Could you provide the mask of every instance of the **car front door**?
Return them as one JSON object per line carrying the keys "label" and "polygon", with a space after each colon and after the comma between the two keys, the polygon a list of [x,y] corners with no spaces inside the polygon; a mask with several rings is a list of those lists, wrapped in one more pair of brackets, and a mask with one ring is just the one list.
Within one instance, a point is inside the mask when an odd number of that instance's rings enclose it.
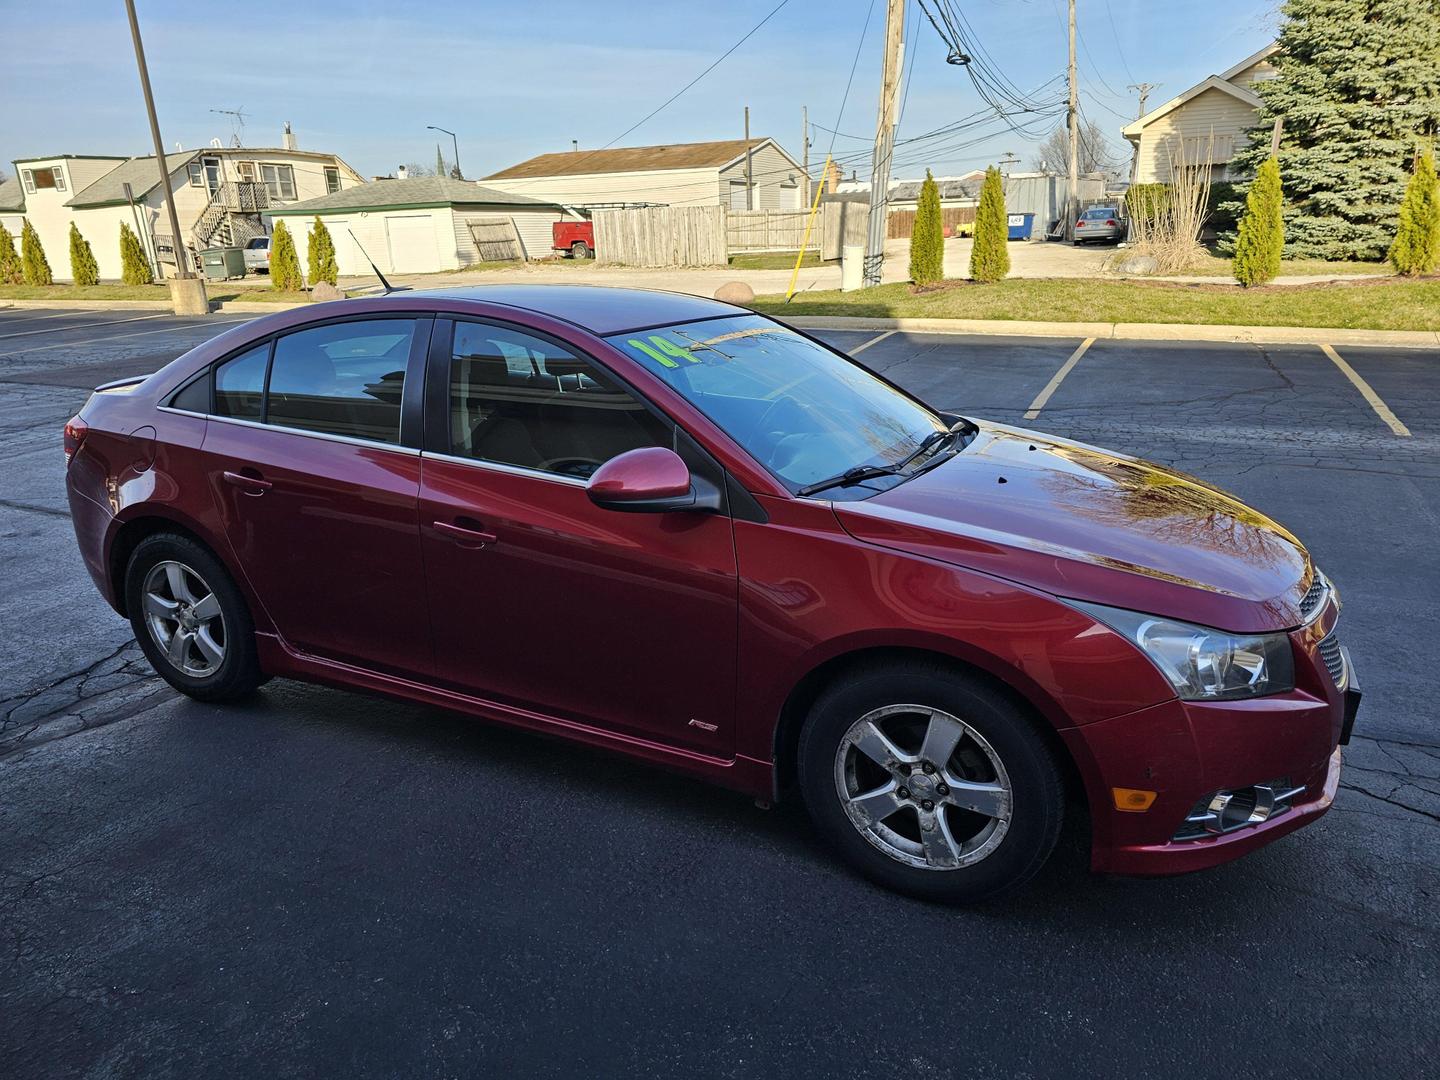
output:
{"label": "car front door", "polygon": [[621,513],[599,508],[586,496],[586,478],[600,463],[641,446],[675,446],[695,469],[717,468],[692,442],[594,361],[555,341],[506,324],[437,320],[426,387],[426,445],[422,460],[420,519],[438,679],[470,695],[566,721],[726,758],[733,753],[738,587],[731,519],[721,513]]}
{"label": "car front door", "polygon": [[339,321],[292,331],[222,362],[214,370],[213,402],[202,450],[222,524],[240,566],[284,641],[299,652],[378,670],[427,678],[432,666],[418,530],[420,392],[431,318],[368,318]]}

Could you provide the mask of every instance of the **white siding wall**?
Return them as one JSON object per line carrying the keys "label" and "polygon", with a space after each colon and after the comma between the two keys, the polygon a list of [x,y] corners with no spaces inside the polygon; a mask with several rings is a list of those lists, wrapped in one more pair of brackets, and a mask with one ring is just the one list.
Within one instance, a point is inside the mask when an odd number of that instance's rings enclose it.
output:
{"label": "white siding wall", "polygon": [[[369,276],[373,273],[365,257],[367,253],[383,273],[408,272],[396,267],[391,248],[391,228],[386,225],[393,218],[406,219],[404,226],[394,225],[398,237],[400,228],[411,229],[413,218],[425,218],[436,246],[436,269],[455,269],[462,265],[456,250],[455,225],[450,207],[372,212],[356,211],[330,211],[321,215],[335,246],[339,273],[343,276]],[[283,220],[294,236],[302,271],[308,279],[308,240],[315,215],[286,215],[275,220]]]}
{"label": "white siding wall", "polygon": [[1274,77],[1277,73],[1275,67],[1268,58],[1252,65],[1228,80],[1232,84],[1248,88],[1254,83]]}
{"label": "white siding wall", "polygon": [[[1210,89],[1145,127],[1141,137],[1137,181],[1141,183],[1166,182],[1170,179],[1170,155],[1179,155],[1179,139],[1186,139],[1186,161],[1195,161],[1195,148],[1206,143],[1213,132],[1214,146],[1211,162],[1218,166],[1225,165],[1236,150],[1247,144],[1249,128],[1256,122],[1256,109],[1220,90]],[[1220,178],[1221,170],[1216,169],[1216,178]],[[1170,154],[1165,149],[1169,139]]]}
{"label": "white siding wall", "polygon": [[[799,207],[799,192],[803,190],[804,178],[802,170],[793,164],[771,143],[751,153],[751,180],[754,187],[753,209],[793,209]],[[744,180],[745,164],[743,159],[719,173],[720,200],[727,205],[731,182]]]}
{"label": "white siding wall", "polygon": [[513,222],[519,235],[526,260],[549,258],[553,254],[551,245],[553,241],[552,224],[562,217],[560,211],[548,208],[497,207],[489,211],[471,209],[457,210],[454,216],[454,241],[459,265],[467,266],[479,261],[479,255],[468,225],[473,220],[492,220],[498,218],[508,218]]}
{"label": "white siding wall", "polygon": [[485,179],[480,182],[484,187],[563,204],[577,204],[607,202],[654,203],[669,205],[715,205],[717,201],[716,168],[708,168],[503,179]]}
{"label": "white siding wall", "polygon": [[[64,206],[77,192],[121,162],[110,159],[98,160],[57,158],[24,162],[15,166],[15,180],[23,188],[24,170],[61,168],[66,188],[65,192],[47,188],[25,193],[25,217],[37,232],[55,281],[69,281],[73,278],[69,257],[69,228],[74,212]],[[90,243],[100,267],[101,277],[119,276],[118,225],[114,226],[115,234],[107,238],[104,230],[98,230],[81,218],[78,222],[82,234]],[[106,273],[105,247],[115,246],[113,263],[115,274]],[[20,231],[13,230],[17,252],[20,247]]]}

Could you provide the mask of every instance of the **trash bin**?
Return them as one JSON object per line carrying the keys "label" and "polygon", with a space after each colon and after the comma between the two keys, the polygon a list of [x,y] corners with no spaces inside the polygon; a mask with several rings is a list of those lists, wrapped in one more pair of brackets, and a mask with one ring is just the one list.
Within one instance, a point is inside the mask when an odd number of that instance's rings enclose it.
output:
{"label": "trash bin", "polygon": [[1029,240],[1031,237],[1035,215],[1034,213],[1017,213],[1008,215],[1008,240]]}
{"label": "trash bin", "polygon": [[243,248],[231,246],[205,249],[200,252],[203,275],[210,280],[227,280],[231,278],[243,278],[245,273]]}

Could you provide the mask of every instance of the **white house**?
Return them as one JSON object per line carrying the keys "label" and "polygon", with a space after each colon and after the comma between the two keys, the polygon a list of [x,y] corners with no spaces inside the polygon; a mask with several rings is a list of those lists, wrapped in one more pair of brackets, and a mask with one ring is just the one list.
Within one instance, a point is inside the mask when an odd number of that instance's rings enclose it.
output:
{"label": "white house", "polygon": [[806,204],[806,177],[801,165],[772,138],[750,139],[595,150],[579,150],[541,155],[494,173],[483,181],[490,188],[573,206],[620,203],[683,206],[723,205],[732,209],[795,209]]}
{"label": "white house", "polygon": [[167,194],[173,198],[181,229],[180,246],[192,254],[206,247],[240,243],[265,232],[261,215],[294,202],[359,185],[363,179],[338,156],[291,148],[212,148],[168,154],[164,160],[168,184],[163,188],[154,157],[123,158],[66,154],[16,160],[14,180],[0,187],[0,222],[16,236],[26,219],[37,231],[56,280],[72,278],[68,253],[70,224],[74,223],[92,247],[103,279],[120,277],[119,229],[122,221],[137,232],[152,259],[167,273],[173,264],[175,246],[164,205]]}
{"label": "white house", "polygon": [[1209,163],[1214,181],[1233,179],[1229,166],[1233,155],[1248,144],[1249,131],[1256,123],[1261,100],[1253,90],[1254,85],[1277,74],[1271,59],[1280,46],[1273,42],[1219,75],[1212,75],[1122,128],[1123,136],[1138,150],[1135,179],[1136,183],[1168,183],[1172,158],[1178,162],[1182,151],[1187,164]]}
{"label": "white house", "polygon": [[564,215],[558,204],[445,177],[421,177],[406,179],[385,179],[268,211],[271,218],[286,221],[296,240],[303,272],[308,273],[306,262],[309,232],[316,217],[324,222],[336,247],[338,270],[343,275],[369,275],[371,259],[381,271],[422,273],[456,269],[482,261],[478,238],[489,236],[502,243],[508,238],[518,245],[518,257],[531,259],[551,256],[552,224]]}

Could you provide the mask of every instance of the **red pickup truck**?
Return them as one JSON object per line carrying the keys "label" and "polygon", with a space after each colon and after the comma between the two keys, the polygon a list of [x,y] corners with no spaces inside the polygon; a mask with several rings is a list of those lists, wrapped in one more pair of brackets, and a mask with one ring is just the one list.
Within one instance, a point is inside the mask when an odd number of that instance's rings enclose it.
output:
{"label": "red pickup truck", "polygon": [[582,259],[591,257],[594,251],[594,231],[593,222],[589,220],[564,220],[554,222],[552,226],[552,248],[558,253],[568,253],[572,258]]}

